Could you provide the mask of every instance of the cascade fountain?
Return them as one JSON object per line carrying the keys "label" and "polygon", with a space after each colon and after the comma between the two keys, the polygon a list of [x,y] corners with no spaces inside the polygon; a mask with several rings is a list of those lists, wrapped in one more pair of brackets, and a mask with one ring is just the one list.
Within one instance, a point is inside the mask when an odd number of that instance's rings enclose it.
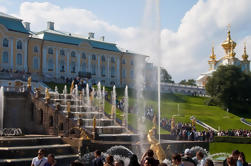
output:
{"label": "cascade fountain", "polygon": [[87,83],[86,88],[86,98],[87,108],[87,112],[91,111],[90,110],[91,103],[90,102],[89,90],[89,86]]}
{"label": "cascade fountain", "polygon": [[67,112],[67,86],[65,84],[63,92],[64,96],[65,112]]}
{"label": "cascade fountain", "polygon": [[112,94],[112,113],[111,114],[115,124],[116,122],[116,88],[114,84]]}
{"label": "cascade fountain", "polygon": [[[102,108],[101,106],[102,98],[101,86],[100,82],[98,82],[97,87],[98,88],[97,91],[97,97],[98,111],[101,112]],[[98,121],[98,125],[101,126],[101,122],[100,124],[101,121]],[[101,114],[97,114],[99,115],[99,120],[101,118]]]}
{"label": "cascade fountain", "polygon": [[124,103],[124,124],[126,129],[128,129],[128,88],[126,84],[125,90]]}
{"label": "cascade fountain", "polygon": [[105,109],[105,87],[103,85],[102,94],[102,102],[103,112]]}
{"label": "cascade fountain", "polygon": [[4,89],[2,86],[0,89],[0,130],[3,130],[3,126],[4,122],[3,124],[4,116]]}

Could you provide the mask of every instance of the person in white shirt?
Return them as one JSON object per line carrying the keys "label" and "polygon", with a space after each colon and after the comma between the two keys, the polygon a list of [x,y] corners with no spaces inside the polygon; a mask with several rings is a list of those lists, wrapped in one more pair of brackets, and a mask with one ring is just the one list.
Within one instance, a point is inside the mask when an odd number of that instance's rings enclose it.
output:
{"label": "person in white shirt", "polygon": [[33,158],[31,165],[32,166],[44,166],[47,161],[47,158],[44,157],[45,153],[44,149],[39,149],[38,152],[38,156]]}
{"label": "person in white shirt", "polygon": [[198,162],[197,166],[204,166],[206,161],[204,157],[204,154],[200,151],[199,150],[196,154],[196,157]]}

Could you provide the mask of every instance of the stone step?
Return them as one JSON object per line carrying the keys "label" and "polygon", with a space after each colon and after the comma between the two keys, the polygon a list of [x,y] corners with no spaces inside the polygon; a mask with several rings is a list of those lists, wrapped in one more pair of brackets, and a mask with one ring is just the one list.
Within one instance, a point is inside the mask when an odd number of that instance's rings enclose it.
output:
{"label": "stone step", "polygon": [[139,135],[137,134],[127,133],[123,133],[121,134],[99,134],[98,140],[99,138],[99,140],[108,141],[124,141],[131,142],[135,142],[139,141]]}
{"label": "stone step", "polygon": [[[124,127],[120,126],[96,126],[98,134],[120,134],[126,132],[126,129]],[[93,126],[84,126],[84,128],[91,130],[92,130]]]}
{"label": "stone step", "polygon": [[104,113],[100,112],[78,112],[80,113],[76,112],[72,112],[70,113],[74,115],[74,117],[78,117],[79,115],[80,118],[87,119],[93,119],[95,115],[96,119],[104,118],[102,117],[104,117]]}
{"label": "stone step", "polygon": [[[99,126],[110,126],[114,125],[114,121],[111,119],[100,119],[96,118],[96,125]],[[87,126],[92,126],[93,124],[93,119],[88,119],[82,118],[83,122],[84,125]],[[75,120],[77,120],[76,118]]]}
{"label": "stone step", "polygon": [[61,155],[72,154],[74,153],[72,148],[70,144],[56,144],[52,145],[47,145],[31,146],[27,146],[9,147],[0,147],[0,159],[12,158],[11,157],[11,156],[14,158],[24,158],[34,156],[36,156],[39,149],[45,149],[46,154],[52,153],[56,155]]}
{"label": "stone step", "polygon": [[0,147],[11,147],[26,146],[44,145],[60,144],[64,144],[63,143],[60,137],[50,136],[24,136],[26,137],[21,136],[19,137],[0,137]]}
{"label": "stone step", "polygon": [[[33,157],[30,157],[26,158],[21,158],[5,159],[0,159],[0,166],[24,166],[31,165],[31,160],[32,162]],[[57,163],[57,165],[64,166],[69,166],[71,162],[79,158],[79,155],[77,154],[70,154],[68,155],[57,155],[55,156]]]}

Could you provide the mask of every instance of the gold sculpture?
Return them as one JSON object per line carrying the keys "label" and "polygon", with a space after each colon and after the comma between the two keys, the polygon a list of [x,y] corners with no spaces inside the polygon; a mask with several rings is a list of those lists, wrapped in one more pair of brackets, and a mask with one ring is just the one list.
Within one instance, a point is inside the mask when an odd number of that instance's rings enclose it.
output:
{"label": "gold sculpture", "polygon": [[31,87],[31,77],[32,76],[28,77],[27,83],[27,87]]}
{"label": "gold sculpture", "polygon": [[244,61],[248,61],[248,56],[246,50],[246,42],[244,42],[244,52],[242,56],[242,57]]}
{"label": "gold sculpture", "polygon": [[93,121],[93,128],[95,131],[96,127],[96,116],[94,114]]}
{"label": "gold sculpture", "polygon": [[71,103],[69,102],[67,102],[67,113],[70,113],[70,109]]}
{"label": "gold sculpture", "polygon": [[45,99],[48,100],[50,99],[50,96],[48,88],[46,88],[45,91]]}
{"label": "gold sculpture", "polygon": [[172,117],[171,122],[171,130],[174,130],[175,128],[175,121],[174,117]]}
{"label": "gold sculpture", "polygon": [[152,129],[149,130],[147,135],[147,139],[148,141],[151,145],[150,146],[150,150],[151,148],[154,152],[154,153],[159,161],[160,161],[161,164],[164,159],[165,159],[166,155],[163,149],[160,144],[156,139],[154,136],[154,130],[156,129],[154,125],[152,128]]}
{"label": "gold sculpture", "polygon": [[71,94],[74,88],[74,81],[73,79],[70,89],[70,92]]}
{"label": "gold sculpture", "polygon": [[194,117],[192,120],[192,126],[195,126],[196,122]]}

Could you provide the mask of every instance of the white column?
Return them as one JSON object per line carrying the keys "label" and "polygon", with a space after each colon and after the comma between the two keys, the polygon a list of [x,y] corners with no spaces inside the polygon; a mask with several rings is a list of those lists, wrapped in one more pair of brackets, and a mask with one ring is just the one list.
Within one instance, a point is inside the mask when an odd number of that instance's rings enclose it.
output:
{"label": "white column", "polygon": [[92,73],[91,72],[91,57],[92,56],[88,55],[88,72]]}
{"label": "white column", "polygon": [[11,69],[15,69],[13,67],[13,39],[10,40],[11,46],[11,51],[10,64]]}
{"label": "white column", "polygon": [[100,70],[101,72],[100,67],[100,56],[98,55],[97,54],[98,58],[98,65],[97,69],[98,67],[97,73],[98,71],[97,77],[101,77],[101,75]]}
{"label": "white column", "polygon": [[117,73],[116,71],[117,84],[120,85],[120,57],[117,57]]}
{"label": "white column", "polygon": [[69,54],[70,54],[69,50],[66,51],[67,61],[67,66],[66,73],[67,77],[70,76],[70,69],[69,62],[70,58],[69,60]]}
{"label": "white column", "polygon": [[56,48],[56,77],[57,79],[59,75],[59,71],[58,60],[58,48]]}
{"label": "white column", "polygon": [[80,70],[80,54],[81,53],[77,52],[77,71],[76,69],[77,76]]}
{"label": "white column", "polygon": [[24,43],[24,65],[23,63],[25,72],[27,72],[28,67],[27,66],[27,51],[28,53],[27,49],[28,51],[27,40],[25,40]]}
{"label": "white column", "polygon": [[43,56],[42,69],[43,73],[46,73],[47,66],[46,62],[47,64],[47,57],[46,59],[47,51],[46,47],[44,47],[43,50]]}

